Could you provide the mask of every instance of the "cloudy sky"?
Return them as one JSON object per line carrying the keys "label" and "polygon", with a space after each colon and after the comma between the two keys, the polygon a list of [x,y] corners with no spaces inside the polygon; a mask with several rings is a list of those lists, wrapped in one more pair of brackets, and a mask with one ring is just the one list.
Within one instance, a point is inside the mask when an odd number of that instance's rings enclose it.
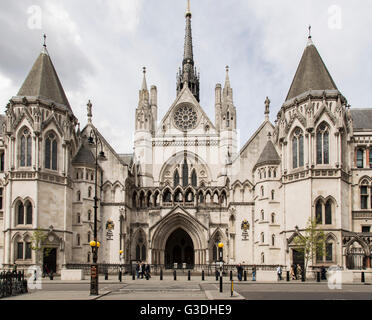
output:
{"label": "cloudy sky", "polygon": [[[186,0],[0,0],[0,104],[2,113],[9,99],[16,94],[41,50],[43,33],[47,34],[48,49],[74,112],[83,127],[86,123],[86,104],[89,98],[93,103],[93,122],[119,154],[133,151],[134,112],[138,102],[138,93],[142,80],[142,67],[147,66],[147,83],[158,87],[160,120],[176,98],[176,73],[182,62],[184,38]],[[313,40],[341,92],[345,95],[353,107],[371,107],[370,94],[372,81],[371,62],[372,52],[371,21],[372,1],[319,0],[191,0],[194,51],[195,61],[201,75],[201,105],[214,122],[214,90],[216,83],[224,83],[226,65],[230,65],[230,77],[233,89],[242,146],[264,120],[264,100],[268,95],[272,103],[270,119],[273,123],[287,94],[307,41],[308,25],[312,25]]]}

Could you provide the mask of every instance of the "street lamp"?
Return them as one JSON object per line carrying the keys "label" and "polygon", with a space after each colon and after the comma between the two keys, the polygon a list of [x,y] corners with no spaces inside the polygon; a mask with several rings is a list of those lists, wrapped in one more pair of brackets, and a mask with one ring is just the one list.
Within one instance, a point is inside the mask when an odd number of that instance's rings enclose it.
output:
{"label": "street lamp", "polygon": [[[103,149],[103,145],[101,140],[94,129],[92,129],[89,136],[88,141],[89,145],[94,146],[95,150],[95,185],[94,208],[94,237],[93,241],[91,241],[90,245],[92,249],[93,257],[93,263],[91,266],[91,278],[90,295],[98,295],[98,277],[99,273],[98,266],[98,248],[100,247],[100,243],[97,240],[97,219],[98,199],[97,192],[98,160],[106,160],[105,155]],[[100,145],[101,150],[98,154],[98,147]],[[90,100],[87,106],[91,105]]]}
{"label": "street lamp", "polygon": [[222,279],[223,273],[223,249],[224,245],[221,241],[220,243],[218,243],[219,252],[220,268],[220,292],[223,292],[223,277]]}

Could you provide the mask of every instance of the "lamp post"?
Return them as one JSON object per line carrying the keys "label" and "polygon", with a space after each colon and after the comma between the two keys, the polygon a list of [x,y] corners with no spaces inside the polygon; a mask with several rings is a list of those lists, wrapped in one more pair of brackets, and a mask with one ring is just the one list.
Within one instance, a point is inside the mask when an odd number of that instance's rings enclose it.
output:
{"label": "lamp post", "polygon": [[[94,237],[93,241],[91,241],[90,245],[92,249],[93,257],[93,263],[91,266],[91,278],[90,295],[98,295],[98,277],[99,273],[98,266],[98,248],[100,247],[100,243],[97,240],[97,220],[98,198],[97,193],[98,159],[105,160],[105,155],[103,151],[103,146],[102,142],[96,132],[92,129],[89,136],[88,141],[89,145],[94,146],[95,150],[95,185],[94,208]],[[98,144],[101,148],[101,150],[98,154]]]}
{"label": "lamp post", "polygon": [[224,245],[221,241],[218,245],[219,251],[220,268],[220,292],[223,292],[223,277],[222,279],[223,273],[223,249]]}
{"label": "lamp post", "polygon": [[120,264],[119,269],[119,281],[122,282],[122,266],[123,254],[123,250],[120,250],[119,253]]}

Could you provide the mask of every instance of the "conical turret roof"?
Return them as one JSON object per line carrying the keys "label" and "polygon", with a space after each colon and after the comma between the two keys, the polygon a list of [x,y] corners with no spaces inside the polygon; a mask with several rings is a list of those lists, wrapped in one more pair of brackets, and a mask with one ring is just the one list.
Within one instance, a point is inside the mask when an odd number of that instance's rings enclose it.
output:
{"label": "conical turret roof", "polygon": [[260,165],[275,164],[280,164],[281,160],[271,140],[268,140],[268,141],[259,158],[257,162],[255,167],[262,166]]}
{"label": "conical turret roof", "polygon": [[310,36],[309,41],[306,47],[299,65],[286,99],[286,101],[290,100],[310,90],[338,90],[336,85],[332,78],[319,53],[317,49],[313,43]]}
{"label": "conical turret roof", "polygon": [[65,93],[53,64],[47,51],[45,46],[37,59],[18,93],[18,96],[34,97],[39,98],[43,98],[52,101],[57,104],[64,105],[67,109],[71,111],[71,108]]}

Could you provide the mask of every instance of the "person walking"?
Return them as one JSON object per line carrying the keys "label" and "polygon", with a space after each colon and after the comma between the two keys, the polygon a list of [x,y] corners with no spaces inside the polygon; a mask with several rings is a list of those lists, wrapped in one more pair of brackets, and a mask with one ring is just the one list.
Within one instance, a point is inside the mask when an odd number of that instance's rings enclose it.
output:
{"label": "person walking", "polygon": [[254,265],[252,269],[252,281],[256,281],[256,266]]}
{"label": "person walking", "polygon": [[302,278],[303,277],[302,270],[301,266],[298,264],[297,267],[297,275]]}
{"label": "person walking", "polygon": [[238,280],[241,281],[242,281],[243,268],[240,263],[239,263],[237,267],[237,272]]}
{"label": "person walking", "polygon": [[282,279],[282,269],[280,265],[277,267],[278,282],[279,281],[283,280]]}
{"label": "person walking", "polygon": [[292,280],[296,280],[296,278],[294,270],[294,266],[292,265],[290,269],[290,275]]}
{"label": "person walking", "polygon": [[146,280],[150,280],[148,279],[151,278],[151,273],[150,275],[151,271],[150,266],[151,265],[147,264],[145,266],[145,276]]}
{"label": "person walking", "polygon": [[295,280],[298,280],[298,274],[297,265],[295,264],[293,265],[294,271]]}
{"label": "person walking", "polygon": [[142,280],[144,277],[145,269],[145,265],[143,261],[140,263],[140,276]]}
{"label": "person walking", "polygon": [[136,267],[135,267],[137,279],[139,279],[140,271],[140,262],[138,261],[137,260]]}

